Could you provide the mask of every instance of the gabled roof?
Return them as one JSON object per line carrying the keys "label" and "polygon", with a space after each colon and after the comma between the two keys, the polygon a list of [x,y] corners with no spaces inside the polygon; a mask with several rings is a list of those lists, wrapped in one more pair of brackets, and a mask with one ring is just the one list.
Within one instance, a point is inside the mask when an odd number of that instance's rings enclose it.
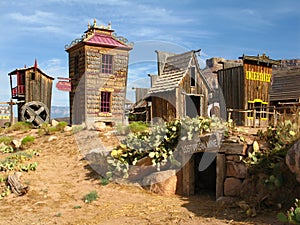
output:
{"label": "gabled roof", "polygon": [[[195,51],[191,51],[180,54],[174,55],[167,57],[163,67],[163,70],[161,75],[157,77],[157,79],[148,93],[148,96],[154,93],[156,93],[174,90],[175,88],[179,87],[181,81],[185,76],[189,68],[190,68],[193,57],[195,57],[196,64],[198,63],[197,59],[195,55]],[[209,88],[208,84],[203,76],[202,77],[207,87]],[[198,68],[200,73],[201,73],[200,68]]]}
{"label": "gabled roof", "polygon": [[16,75],[18,72],[30,70],[36,70],[41,74],[46,77],[52,80],[54,80],[54,78],[50,76],[45,73],[40,69],[38,67],[32,66],[31,67],[21,68],[16,69],[12,71],[9,73],[7,74],[10,75]]}
{"label": "gabled roof", "polygon": [[274,101],[295,100],[299,100],[300,98],[300,68],[296,68],[298,69],[285,70],[281,70],[277,72],[273,75],[273,81],[270,92],[270,101]]}

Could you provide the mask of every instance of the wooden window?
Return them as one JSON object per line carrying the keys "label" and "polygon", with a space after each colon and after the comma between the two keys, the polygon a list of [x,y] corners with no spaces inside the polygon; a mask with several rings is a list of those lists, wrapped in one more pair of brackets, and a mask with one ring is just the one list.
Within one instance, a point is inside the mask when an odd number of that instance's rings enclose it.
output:
{"label": "wooden window", "polygon": [[267,104],[266,103],[262,103],[262,109],[263,113],[262,111],[262,117],[261,115],[262,119],[267,119],[268,118],[267,115]]}
{"label": "wooden window", "polygon": [[36,76],[35,72],[32,72],[31,75],[31,80],[35,80],[36,78],[35,74]]}
{"label": "wooden window", "polygon": [[190,86],[196,86],[196,76],[195,67],[191,67],[190,74],[191,72]]}
{"label": "wooden window", "polygon": [[101,72],[107,74],[112,74],[113,60],[113,56],[111,55],[104,55],[106,54],[102,55],[102,61],[101,68]]}
{"label": "wooden window", "polygon": [[78,75],[79,69],[79,58],[77,54],[74,58],[74,75]]}
{"label": "wooden window", "polygon": [[111,110],[111,92],[107,92],[103,91],[102,93],[101,91],[101,101],[100,112],[109,113]]}

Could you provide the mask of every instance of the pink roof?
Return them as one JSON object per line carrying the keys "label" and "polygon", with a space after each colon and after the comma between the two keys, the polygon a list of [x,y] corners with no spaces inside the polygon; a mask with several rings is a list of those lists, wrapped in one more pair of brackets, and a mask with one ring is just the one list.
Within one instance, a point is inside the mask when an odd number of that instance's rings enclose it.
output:
{"label": "pink roof", "polygon": [[131,49],[131,47],[127,46],[127,45],[120,42],[116,40],[116,39],[109,35],[95,33],[92,37],[87,40],[86,43],[93,44],[102,45],[111,47]]}

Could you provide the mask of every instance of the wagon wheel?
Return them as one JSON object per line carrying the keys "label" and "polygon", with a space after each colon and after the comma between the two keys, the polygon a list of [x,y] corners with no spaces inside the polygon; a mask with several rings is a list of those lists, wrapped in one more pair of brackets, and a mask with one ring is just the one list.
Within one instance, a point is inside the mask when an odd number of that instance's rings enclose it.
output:
{"label": "wagon wheel", "polygon": [[47,107],[44,103],[36,101],[31,101],[33,102],[29,102],[22,106],[21,111],[21,120],[24,121],[32,123],[33,127],[37,127],[41,125],[50,121],[49,109]]}

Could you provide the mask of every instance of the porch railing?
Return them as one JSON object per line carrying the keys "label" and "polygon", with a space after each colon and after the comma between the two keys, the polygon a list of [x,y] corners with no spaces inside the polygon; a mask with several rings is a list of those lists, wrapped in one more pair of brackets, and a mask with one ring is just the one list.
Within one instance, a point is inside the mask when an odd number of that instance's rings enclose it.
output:
{"label": "porch railing", "polygon": [[12,97],[17,97],[25,94],[25,85],[19,85],[13,88],[12,89]]}

